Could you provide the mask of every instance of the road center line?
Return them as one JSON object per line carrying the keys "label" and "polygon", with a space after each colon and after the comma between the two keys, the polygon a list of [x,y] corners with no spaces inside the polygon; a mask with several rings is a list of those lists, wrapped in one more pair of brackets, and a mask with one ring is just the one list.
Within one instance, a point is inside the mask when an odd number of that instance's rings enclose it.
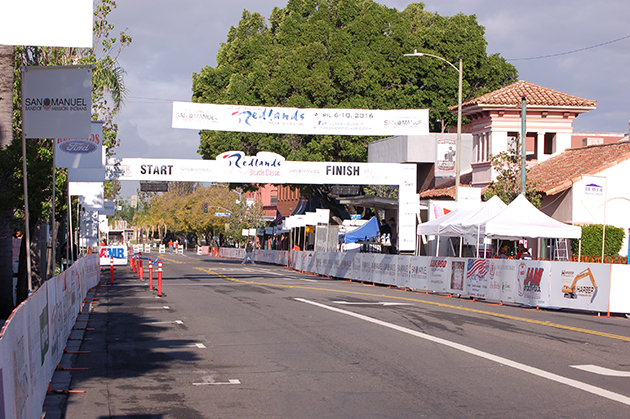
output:
{"label": "road center line", "polygon": [[[295,289],[301,289],[340,293],[350,295],[355,295],[366,296],[372,298],[386,298],[400,301],[404,301],[429,305],[485,315],[537,325],[565,330],[624,341],[630,342],[630,337],[587,329],[574,327],[556,323],[531,319],[500,313],[467,307],[420,299],[414,297],[396,296],[364,292],[310,286],[290,285],[267,283],[237,279],[223,274],[218,273],[206,268],[196,267],[199,270],[235,283],[254,284],[272,287],[285,287]],[[333,282],[326,285],[329,286],[335,283]]]}
{"label": "road center line", "polygon": [[301,298],[295,298],[295,300],[301,302],[342,314],[395,330],[439,344],[494,362],[543,378],[563,384],[615,401],[625,404],[630,406],[630,397],[613,392],[556,374],[533,367],[502,357],[478,350],[471,347],[436,337],[404,327],[363,315]]}

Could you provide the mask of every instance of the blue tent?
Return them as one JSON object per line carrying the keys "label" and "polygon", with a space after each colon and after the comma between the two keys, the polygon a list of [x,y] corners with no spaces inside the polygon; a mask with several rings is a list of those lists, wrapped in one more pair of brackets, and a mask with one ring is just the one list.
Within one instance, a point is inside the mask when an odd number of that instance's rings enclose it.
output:
{"label": "blue tent", "polygon": [[354,243],[360,240],[369,239],[377,236],[379,232],[379,227],[378,222],[376,217],[372,217],[368,222],[359,228],[351,232],[341,235],[340,236],[340,241],[347,243]]}

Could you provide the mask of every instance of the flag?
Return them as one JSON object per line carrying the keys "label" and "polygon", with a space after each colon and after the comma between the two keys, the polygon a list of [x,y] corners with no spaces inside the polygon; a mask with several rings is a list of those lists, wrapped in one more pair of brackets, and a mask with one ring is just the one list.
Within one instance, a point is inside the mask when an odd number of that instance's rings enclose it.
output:
{"label": "flag", "polygon": [[489,264],[487,260],[483,259],[469,259],[468,262],[467,271],[468,277],[476,275],[480,278],[484,278],[488,271],[488,266]]}

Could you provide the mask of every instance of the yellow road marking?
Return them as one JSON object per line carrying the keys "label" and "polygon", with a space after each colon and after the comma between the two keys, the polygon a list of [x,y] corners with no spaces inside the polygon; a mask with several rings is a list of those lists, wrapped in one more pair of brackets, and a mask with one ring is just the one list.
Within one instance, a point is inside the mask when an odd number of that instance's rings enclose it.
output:
{"label": "yellow road marking", "polygon": [[248,281],[232,278],[226,275],[218,273],[206,268],[196,267],[195,269],[220,277],[233,282],[263,285],[272,287],[314,290],[364,296],[377,297],[383,297],[397,300],[408,301],[469,312],[474,313],[488,315],[501,318],[543,326],[545,326],[608,338],[630,342],[630,337],[564,325],[550,322],[551,321],[542,321],[530,319],[499,313],[495,313],[477,309],[470,308],[407,297],[368,293],[363,292],[333,289],[300,285],[292,285],[276,284],[252,281]]}
{"label": "yellow road marking", "polygon": [[161,257],[160,259],[170,262],[178,264],[184,264],[187,262],[183,261],[179,261],[165,258],[166,257]]}

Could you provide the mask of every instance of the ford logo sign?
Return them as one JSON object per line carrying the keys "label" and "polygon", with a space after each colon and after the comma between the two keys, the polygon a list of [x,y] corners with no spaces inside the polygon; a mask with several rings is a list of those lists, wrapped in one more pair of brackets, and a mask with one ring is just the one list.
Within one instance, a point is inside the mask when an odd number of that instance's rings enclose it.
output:
{"label": "ford logo sign", "polygon": [[58,146],[63,150],[68,153],[73,153],[88,154],[93,152],[97,150],[97,145],[91,142],[83,140],[72,140],[63,143]]}

